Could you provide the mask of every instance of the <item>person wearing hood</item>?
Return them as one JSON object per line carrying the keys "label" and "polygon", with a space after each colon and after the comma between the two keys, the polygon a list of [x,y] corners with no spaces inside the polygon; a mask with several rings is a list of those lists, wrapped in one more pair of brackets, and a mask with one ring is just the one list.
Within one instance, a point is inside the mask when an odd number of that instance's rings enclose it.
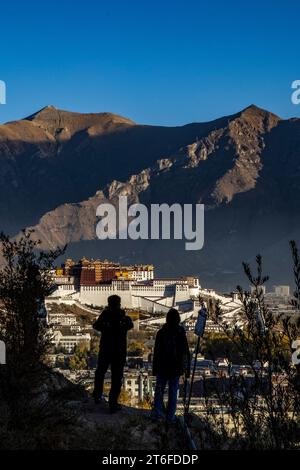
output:
{"label": "person wearing hood", "polygon": [[[166,418],[168,424],[172,424],[176,422],[176,416],[177,396],[180,376],[184,375],[187,379],[190,375],[190,353],[185,330],[180,324],[180,317],[179,313],[176,309],[172,308],[168,311],[166,318],[166,322],[158,332],[156,336],[153,359],[153,373],[156,377],[156,382],[153,415],[155,419]],[[163,400],[165,388],[168,384],[168,404],[165,417]]]}

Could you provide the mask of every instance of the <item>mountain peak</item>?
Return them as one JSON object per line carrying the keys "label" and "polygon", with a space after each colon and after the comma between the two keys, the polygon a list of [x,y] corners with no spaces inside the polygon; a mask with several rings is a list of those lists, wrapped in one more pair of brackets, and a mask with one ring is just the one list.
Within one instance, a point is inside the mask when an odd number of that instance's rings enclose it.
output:
{"label": "mountain peak", "polygon": [[131,120],[122,116],[110,112],[88,113],[83,113],[65,110],[59,109],[52,105],[47,105],[31,115],[23,119],[32,121],[36,120],[45,119],[49,119],[51,116],[58,115],[61,117],[67,117],[72,118],[83,119],[92,117],[95,119],[111,119],[115,121],[119,120],[119,121],[123,122],[125,121],[133,124],[135,123]]}
{"label": "mountain peak", "polygon": [[42,110],[51,109],[57,110],[58,109],[54,106],[52,105],[48,105],[41,109],[42,112]]}
{"label": "mountain peak", "polygon": [[133,121],[124,117],[111,113],[106,112],[98,113],[83,113],[61,110],[52,105],[49,105],[44,107],[35,113],[25,118],[26,121],[30,121],[39,127],[56,136],[64,131],[64,135],[67,137],[79,131],[92,128],[91,133],[96,133],[99,131],[120,125],[136,125]]}
{"label": "mountain peak", "polygon": [[261,108],[254,104],[252,104],[247,107],[243,109],[240,113],[240,115],[249,115],[255,116],[253,115],[268,116],[272,116],[280,120],[280,117],[269,111],[263,108]]}
{"label": "mountain peak", "polygon": [[59,111],[55,106],[51,105],[47,105],[36,112],[29,116],[24,118],[24,120],[28,120],[33,121],[42,117],[48,115],[49,112],[57,112]]}
{"label": "mountain peak", "polygon": [[256,111],[260,111],[262,110],[268,112],[262,108],[261,108],[254,104],[252,104],[248,106],[244,109],[244,111],[249,110]]}
{"label": "mountain peak", "polygon": [[281,119],[280,117],[276,115],[269,111],[259,107],[253,104],[242,110],[237,116],[238,118],[242,119],[256,129],[261,132],[269,132],[272,128],[276,126]]}

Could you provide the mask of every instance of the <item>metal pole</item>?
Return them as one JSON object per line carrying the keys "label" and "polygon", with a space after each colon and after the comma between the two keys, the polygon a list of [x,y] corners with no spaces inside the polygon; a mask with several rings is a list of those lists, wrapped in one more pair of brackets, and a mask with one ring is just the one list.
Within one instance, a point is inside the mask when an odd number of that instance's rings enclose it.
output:
{"label": "metal pole", "polygon": [[194,380],[197,362],[197,357],[199,352],[200,346],[200,336],[198,336],[197,344],[195,352],[194,364],[193,369],[190,387],[188,400],[187,404],[185,408],[185,414],[188,414],[189,410],[192,393],[192,391]]}

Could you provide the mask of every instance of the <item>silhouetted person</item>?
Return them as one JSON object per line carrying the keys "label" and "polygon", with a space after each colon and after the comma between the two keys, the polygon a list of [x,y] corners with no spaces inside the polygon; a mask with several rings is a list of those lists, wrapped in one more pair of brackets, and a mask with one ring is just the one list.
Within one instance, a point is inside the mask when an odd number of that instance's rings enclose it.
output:
{"label": "silhouetted person", "polygon": [[156,383],[154,403],[153,417],[157,419],[165,417],[163,401],[164,391],[168,383],[168,404],[166,412],[166,419],[169,424],[176,422],[177,391],[178,393],[180,375],[185,374],[188,379],[190,372],[190,354],[186,334],[184,329],[180,324],[180,317],[179,312],[173,308],[167,313],[166,322],[156,335],[153,360],[153,375],[156,375]]}
{"label": "silhouetted person", "polygon": [[133,323],[130,317],[125,315],[125,311],[121,309],[121,299],[118,295],[113,295],[108,298],[108,305],[103,311],[92,327],[101,333],[100,347],[97,367],[95,375],[95,385],[93,395],[96,404],[101,401],[103,393],[104,378],[109,366],[111,369],[111,387],[109,395],[109,406],[112,413],[120,409],[118,402],[118,398],[121,390],[123,375],[123,370],[126,362],[127,346],[127,331],[133,328]]}

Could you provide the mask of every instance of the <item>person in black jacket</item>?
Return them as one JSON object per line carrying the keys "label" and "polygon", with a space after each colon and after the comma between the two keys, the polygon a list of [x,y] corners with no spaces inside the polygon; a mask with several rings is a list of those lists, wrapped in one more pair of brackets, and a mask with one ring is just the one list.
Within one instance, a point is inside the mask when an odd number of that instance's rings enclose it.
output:
{"label": "person in black jacket", "polygon": [[100,347],[99,352],[98,363],[95,375],[95,383],[93,395],[96,404],[100,402],[102,398],[103,390],[104,378],[109,366],[111,369],[111,387],[109,395],[109,406],[112,413],[121,408],[118,404],[118,398],[121,390],[123,375],[123,370],[125,365],[127,352],[127,331],[133,328],[133,323],[130,317],[126,315],[124,310],[121,309],[121,299],[118,295],[113,295],[108,298],[108,305],[103,311],[99,317],[93,325],[93,328],[101,333]]}
{"label": "person in black jacket", "polygon": [[180,317],[179,312],[173,308],[167,313],[166,322],[162,328],[158,331],[155,342],[153,361],[153,375],[156,375],[156,382],[154,404],[153,417],[157,419],[165,417],[163,401],[164,391],[168,383],[168,402],[166,418],[169,424],[176,422],[177,391],[178,392],[180,376],[185,374],[187,379],[190,374],[190,355],[189,348],[184,328],[180,324]]}

